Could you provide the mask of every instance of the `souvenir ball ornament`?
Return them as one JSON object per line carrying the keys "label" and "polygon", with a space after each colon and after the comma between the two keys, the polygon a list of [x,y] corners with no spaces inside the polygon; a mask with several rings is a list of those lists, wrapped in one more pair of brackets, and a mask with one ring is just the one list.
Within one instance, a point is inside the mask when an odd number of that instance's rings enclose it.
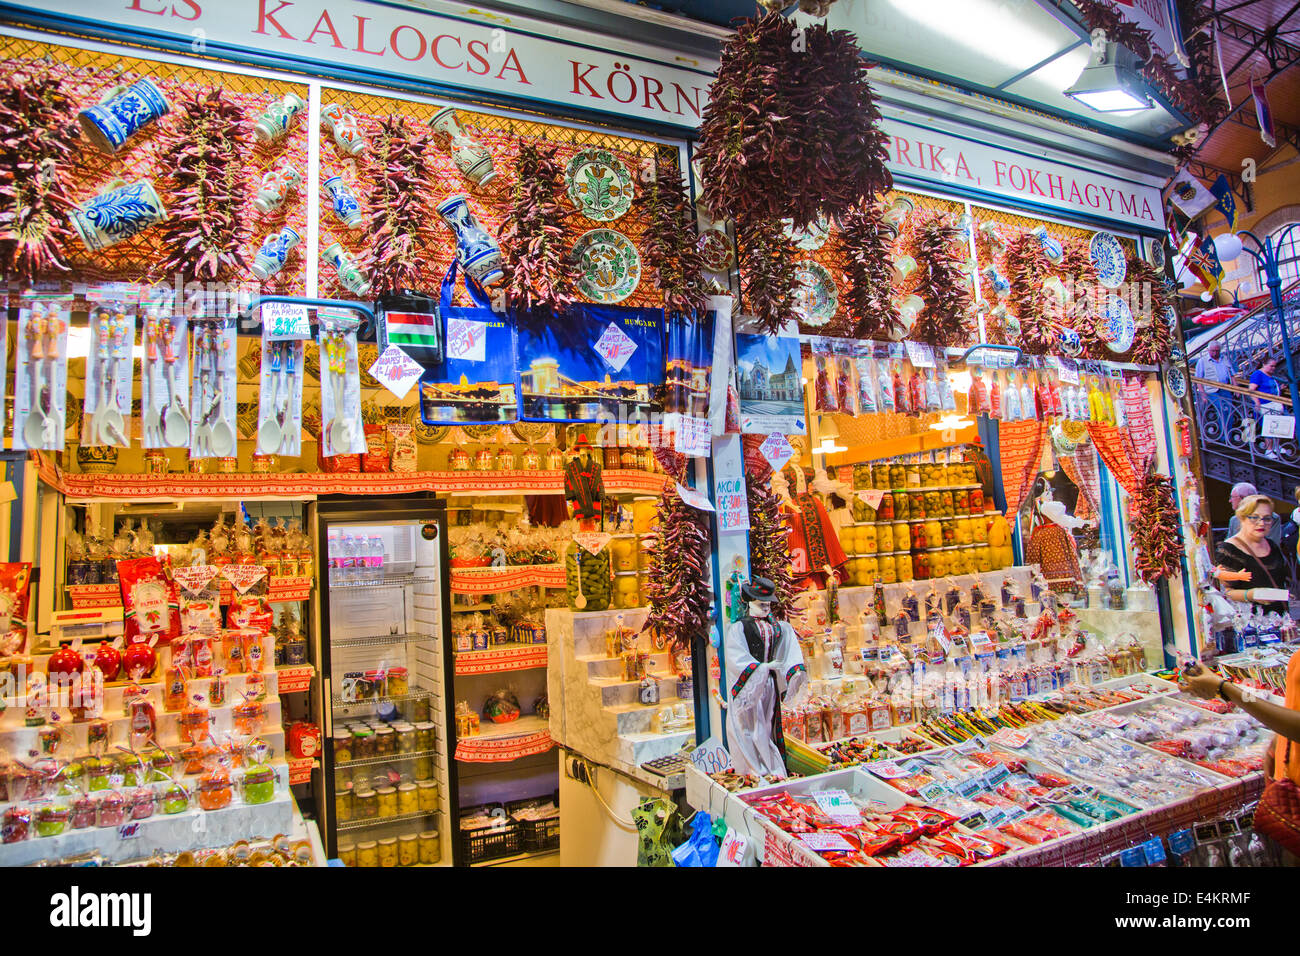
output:
{"label": "souvenir ball ornament", "polygon": [[163,229],[162,256],[157,272],[164,277],[179,274],[187,279],[208,280],[222,279],[243,268],[245,261],[241,247],[250,218],[244,210],[246,189],[242,178],[243,156],[248,150],[251,128],[239,106],[220,89],[215,88],[205,93],[199,93],[182,103],[175,135],[163,155],[163,165],[172,183],[170,215]]}
{"label": "souvenir ball ornament", "polygon": [[923,220],[916,231],[914,257],[917,263],[916,277],[912,291],[924,301],[910,337],[941,347],[964,345],[972,341],[975,336],[972,289],[970,281],[964,270],[965,256],[965,234],[947,214],[934,213]]}
{"label": "souvenir ball ornament", "polygon": [[900,328],[898,309],[892,298],[890,281],[892,248],[898,230],[884,221],[884,204],[876,202],[853,209],[845,218],[841,238],[846,257],[845,271],[849,281],[845,302],[853,323],[852,334],[855,338],[878,339],[892,339]]}
{"label": "souvenir ball ornament", "polygon": [[652,632],[656,646],[691,652],[695,643],[705,639],[710,627],[712,598],[708,567],[711,543],[707,513],[686,503],[677,491],[676,483],[685,479],[684,459],[682,465],[666,484],[659,500],[655,542],[645,592],[650,607],[644,629]]}
{"label": "souvenir ball ornament", "polygon": [[562,168],[555,158],[555,150],[520,139],[511,205],[500,236],[503,253],[506,303],[524,315],[543,315],[562,312],[574,302],[578,271],[577,264],[569,257],[565,241],[565,213],[560,201]]}
{"label": "souvenir ball ornament", "polygon": [[428,285],[427,267],[430,260],[423,234],[432,219],[428,201],[433,185],[433,168],[428,155],[431,138],[429,134],[412,130],[402,116],[392,115],[379,122],[379,129],[371,151],[369,205],[372,212],[371,224],[373,244],[366,266],[374,295],[394,294],[403,289],[417,289]]}
{"label": "souvenir ball ornament", "polygon": [[779,220],[770,218],[749,223],[738,223],[737,230],[741,252],[742,298],[745,310],[757,318],[759,328],[767,334],[777,334],[794,314],[796,287],[795,265],[796,251],[792,242],[787,237]]}
{"label": "souvenir ball ornament", "polygon": [[73,205],[65,177],[67,163],[77,150],[79,135],[73,116],[74,106],[58,79],[43,70],[29,73],[14,71],[0,87],[0,271],[26,284],[47,273],[69,271],[64,261],[65,245],[71,235],[64,216]]}
{"label": "souvenir ball ornament", "polygon": [[689,316],[703,312],[707,304],[708,292],[703,275],[705,266],[695,227],[695,216],[679,170],[673,165],[655,163],[648,166],[640,191],[633,204],[645,213],[647,225],[643,246],[643,258],[657,288],[663,296],[666,312]]}
{"label": "souvenir ball ornament", "polygon": [[1170,479],[1162,474],[1150,473],[1142,478],[1140,487],[1130,502],[1129,509],[1136,553],[1134,567],[1147,584],[1153,585],[1162,578],[1170,578],[1178,573],[1184,553],[1179,511],[1173,497]]}
{"label": "souvenir ball ornament", "polygon": [[893,179],[886,168],[887,140],[880,127],[881,117],[867,77],[868,67],[851,33],[819,25],[800,30],[777,12],[743,21],[725,46],[703,117],[698,148],[703,177],[703,201],[713,219],[730,218],[747,221],[790,219],[796,229],[807,227],[821,216],[837,222],[862,203],[891,188]]}

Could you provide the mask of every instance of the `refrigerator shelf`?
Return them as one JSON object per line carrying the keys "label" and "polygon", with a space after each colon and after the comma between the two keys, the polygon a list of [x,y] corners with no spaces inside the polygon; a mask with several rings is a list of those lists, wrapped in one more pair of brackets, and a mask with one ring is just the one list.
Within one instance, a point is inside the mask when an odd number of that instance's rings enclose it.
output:
{"label": "refrigerator shelf", "polygon": [[335,648],[376,647],[404,643],[416,643],[426,641],[433,641],[437,639],[435,635],[423,634],[401,633],[402,634],[378,635],[355,638],[339,639],[332,641],[331,646]]}
{"label": "refrigerator shelf", "polygon": [[416,752],[398,753],[347,761],[339,761],[334,764],[335,769],[341,769],[403,761],[408,761],[426,757],[434,757],[440,754],[442,750],[425,750]]}
{"label": "refrigerator shelf", "polygon": [[388,575],[377,581],[371,580],[336,582],[330,582],[328,586],[331,590],[336,589],[346,590],[353,589],[403,587],[414,584],[422,579],[413,574]]}
{"label": "refrigerator shelf", "polygon": [[357,706],[377,705],[383,703],[399,703],[431,698],[437,695],[435,691],[419,691],[403,695],[393,696],[378,696],[355,700],[347,700],[338,696],[331,697],[332,707],[344,709]]}
{"label": "refrigerator shelf", "polygon": [[337,823],[335,829],[340,832],[369,828],[412,821],[440,815],[441,810],[422,811],[385,817],[381,817]]}

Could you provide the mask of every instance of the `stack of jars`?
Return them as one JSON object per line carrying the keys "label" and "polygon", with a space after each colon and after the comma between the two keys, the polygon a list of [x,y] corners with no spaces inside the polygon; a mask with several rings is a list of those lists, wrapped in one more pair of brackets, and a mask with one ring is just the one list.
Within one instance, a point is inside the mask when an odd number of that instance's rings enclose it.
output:
{"label": "stack of jars", "polygon": [[339,822],[396,816],[425,811],[425,805],[437,810],[438,794],[432,753],[436,745],[435,725],[426,719],[422,721],[370,722],[354,721],[335,727],[332,743],[335,766],[335,815]]}
{"label": "stack of jars", "polygon": [[840,530],[841,543],[848,556],[849,584],[872,585],[877,579],[886,584],[990,571],[1008,565],[997,562],[987,543],[992,506],[977,481],[973,463],[879,463],[852,466],[855,489],[880,493],[866,496],[854,495],[851,507],[853,523]]}

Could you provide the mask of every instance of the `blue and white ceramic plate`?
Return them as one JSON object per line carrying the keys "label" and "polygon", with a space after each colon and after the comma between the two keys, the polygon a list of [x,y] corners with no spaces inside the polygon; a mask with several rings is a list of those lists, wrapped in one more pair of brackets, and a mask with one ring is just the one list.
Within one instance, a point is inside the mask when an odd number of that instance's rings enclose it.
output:
{"label": "blue and white ceramic plate", "polygon": [[1166,324],[1171,331],[1175,331],[1178,324],[1178,319],[1176,311],[1173,306],[1167,306],[1163,314],[1163,318]]}
{"label": "blue and white ceramic plate", "polygon": [[801,250],[806,251],[816,251],[824,245],[829,236],[830,224],[824,217],[818,216],[817,220],[802,229],[795,228],[793,220],[788,218],[782,220],[785,236]]}
{"label": "blue and white ceramic plate", "polygon": [[1112,295],[1106,298],[1097,321],[1097,333],[1112,353],[1121,354],[1128,352],[1132,347],[1136,330],[1136,324],[1129,307],[1121,298]]}
{"label": "blue and white ceramic plate", "polygon": [[1146,252],[1148,261],[1159,273],[1163,274],[1165,269],[1166,261],[1166,253],[1164,239],[1149,240],[1147,242]]}
{"label": "blue and white ceramic plate", "polygon": [[802,324],[814,327],[824,325],[834,317],[838,308],[838,289],[829,271],[821,265],[811,260],[800,260],[795,263],[794,272],[796,282],[794,311]]}
{"label": "blue and white ceramic plate", "polygon": [[1106,232],[1096,232],[1089,243],[1089,254],[1100,283],[1106,288],[1115,289],[1122,284],[1126,276],[1127,264],[1123,247],[1115,236]]}
{"label": "blue and white ceramic plate", "polygon": [[1170,394],[1176,401],[1180,401],[1187,395],[1187,382],[1183,371],[1180,367],[1171,364],[1165,367],[1165,383]]}

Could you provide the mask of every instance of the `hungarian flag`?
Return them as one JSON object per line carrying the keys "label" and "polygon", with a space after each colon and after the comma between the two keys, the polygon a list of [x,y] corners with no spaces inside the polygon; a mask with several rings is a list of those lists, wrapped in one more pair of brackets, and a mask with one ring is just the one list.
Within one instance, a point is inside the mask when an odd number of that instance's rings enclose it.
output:
{"label": "hungarian flag", "polygon": [[1251,76],[1250,87],[1254,103],[1261,138],[1271,149],[1277,146],[1274,123],[1264,84],[1258,77]]}
{"label": "hungarian flag", "polygon": [[379,337],[380,352],[391,344],[398,345],[420,364],[427,367],[436,363],[442,352],[442,318],[439,314],[389,311],[384,314]]}

